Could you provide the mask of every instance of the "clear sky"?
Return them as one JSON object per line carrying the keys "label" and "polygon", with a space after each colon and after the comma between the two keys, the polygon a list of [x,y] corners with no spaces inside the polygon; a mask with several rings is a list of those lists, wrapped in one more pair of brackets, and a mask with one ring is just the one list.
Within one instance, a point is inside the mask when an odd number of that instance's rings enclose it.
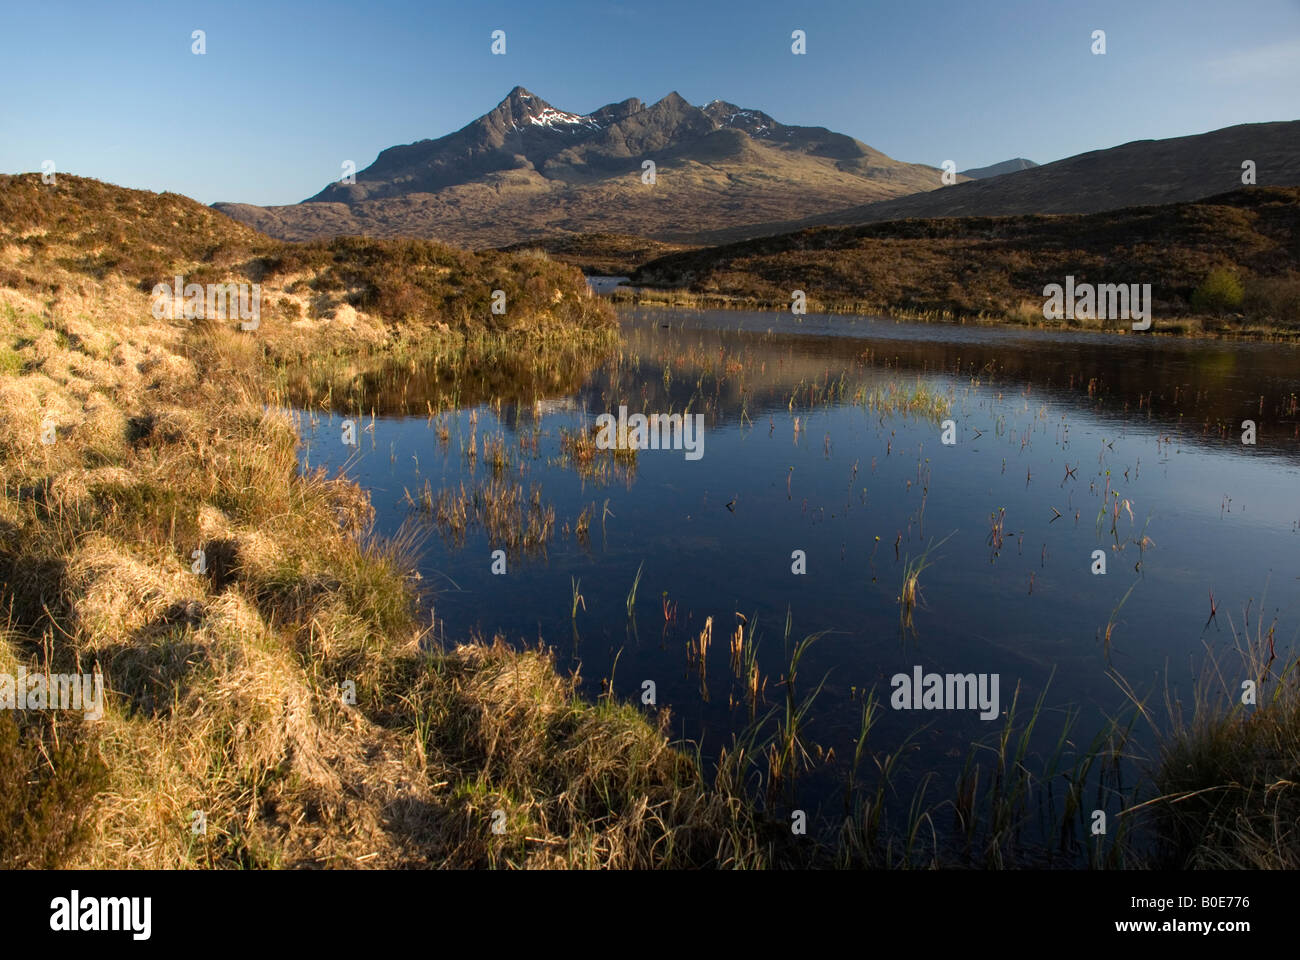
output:
{"label": "clear sky", "polygon": [[[211,3],[79,0],[57,5],[4,0],[0,15],[0,172],[34,171],[52,159],[57,169],[132,187],[176,191],[201,200],[277,204],[298,202],[339,177],[345,159],[364,169],[384,147],[445,135],[490,110],[518,83],[564,110],[582,113],[634,95],[650,103],[674,89],[695,105],[717,98],[766,111],[781,122],[823,126],[851,135],[900,160],[976,167],[1023,155],[1040,163],[1133,140],[1198,133],[1237,123],[1300,119],[1300,0],[1039,0],[1032,2],[909,0],[690,0],[533,0],[529,2],[287,2],[239,0]],[[807,54],[790,53],[794,29],[807,31]],[[491,34],[506,30],[506,55],[491,55]],[[1093,56],[1091,33],[1105,30],[1107,54]],[[195,29],[206,31],[205,55],[190,52]]]}

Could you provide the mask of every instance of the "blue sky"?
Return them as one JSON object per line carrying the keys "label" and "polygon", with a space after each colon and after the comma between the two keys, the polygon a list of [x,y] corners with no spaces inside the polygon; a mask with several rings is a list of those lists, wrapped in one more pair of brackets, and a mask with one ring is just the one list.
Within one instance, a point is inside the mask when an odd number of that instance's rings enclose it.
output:
{"label": "blue sky", "polygon": [[[1197,133],[1237,123],[1300,119],[1300,0],[1199,0],[887,2],[801,0],[475,3],[373,2],[69,3],[56,6],[9,1],[0,20],[0,58],[6,78],[0,104],[0,172],[34,171],[51,159],[58,169],[132,187],[183,192],[200,202],[297,203],[339,176],[345,159],[364,169],[384,147],[447,134],[491,109],[518,83],[562,109],[583,112],[634,95],[650,103],[674,89],[696,105],[717,98],[764,110],[782,122],[827,126],[903,160],[972,168],[1021,155],[1042,162],[1133,140]],[[792,55],[790,33],[797,28],[807,32],[807,55]],[[507,54],[489,53],[494,29],[506,30]],[[1091,54],[1091,32],[1106,30],[1107,54]],[[194,29],[206,30],[206,55],[190,53]]]}

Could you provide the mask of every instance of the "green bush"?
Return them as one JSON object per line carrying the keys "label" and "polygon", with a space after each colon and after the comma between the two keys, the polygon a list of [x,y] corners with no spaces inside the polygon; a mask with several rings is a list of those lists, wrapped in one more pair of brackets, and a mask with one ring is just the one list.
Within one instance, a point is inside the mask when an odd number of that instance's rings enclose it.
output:
{"label": "green bush", "polygon": [[1229,312],[1239,310],[1243,302],[1244,294],[1241,282],[1233,272],[1225,268],[1214,268],[1209,274],[1199,288],[1192,294],[1191,305],[1196,312],[1213,313]]}

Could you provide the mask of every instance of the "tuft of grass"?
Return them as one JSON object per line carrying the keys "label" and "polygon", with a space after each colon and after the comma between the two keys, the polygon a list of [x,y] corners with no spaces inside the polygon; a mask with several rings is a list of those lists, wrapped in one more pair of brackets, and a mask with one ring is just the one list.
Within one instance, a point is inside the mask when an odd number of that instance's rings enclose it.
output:
{"label": "tuft of grass", "polygon": [[639,566],[628,594],[626,602],[627,615],[629,619],[634,618],[636,595],[642,573],[644,561]]}
{"label": "tuft of grass", "polygon": [[[1157,726],[1159,741],[1157,765],[1152,778],[1155,797],[1147,802],[1158,842],[1153,865],[1171,869],[1300,869],[1300,698],[1295,651],[1281,659],[1276,656],[1275,626],[1258,619],[1252,632],[1248,608],[1241,626],[1230,620],[1233,647],[1220,653],[1206,646],[1206,661],[1188,704],[1166,697],[1166,720]],[[1247,703],[1247,684],[1253,685],[1254,703]]]}
{"label": "tuft of grass", "polygon": [[584,597],[580,592],[580,580],[576,580],[571,576],[572,603],[571,612],[571,619],[576,620],[577,609],[581,605],[584,611],[586,610]]}
{"label": "tuft of grass", "polygon": [[933,564],[929,558],[931,551],[947,542],[957,532],[955,531],[936,544],[932,540],[919,557],[905,559],[902,585],[897,602],[900,606],[900,625],[905,630],[914,629],[913,620],[914,611],[922,601],[920,586],[920,576]]}

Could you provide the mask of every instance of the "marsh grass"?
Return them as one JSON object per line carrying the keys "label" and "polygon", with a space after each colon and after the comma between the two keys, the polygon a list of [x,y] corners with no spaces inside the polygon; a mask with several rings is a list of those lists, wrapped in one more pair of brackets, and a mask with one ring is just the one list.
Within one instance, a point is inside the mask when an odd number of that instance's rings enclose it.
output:
{"label": "marsh grass", "polygon": [[[411,710],[425,717],[425,753],[457,768],[476,772],[456,789],[459,813],[441,827],[448,860],[470,866],[529,867],[763,866],[771,863],[770,852],[753,839],[763,831],[728,788],[706,783],[698,757],[670,748],[657,722],[631,707],[605,697],[592,705],[576,697],[574,680],[559,676],[551,656],[539,650],[520,653],[498,642],[492,645],[460,648],[452,656],[431,655],[411,677]],[[488,827],[494,809],[505,810],[509,827],[504,835],[493,835]]]}
{"label": "marsh grass", "polygon": [[952,404],[951,397],[936,393],[929,385],[919,381],[913,386],[904,386],[895,380],[886,384],[860,388],[855,398],[864,408],[884,416],[909,415],[937,423],[949,414]]}
{"label": "marsh grass", "polygon": [[635,607],[637,590],[641,579],[644,563],[642,562],[638,567],[637,571],[626,599],[626,605],[627,615],[630,620],[635,617]]}
{"label": "marsh grass", "polygon": [[572,468],[585,481],[589,480],[601,486],[617,480],[630,486],[636,475],[639,451],[635,446],[626,446],[626,436],[620,436],[615,447],[601,449],[596,442],[598,428],[594,425],[587,429],[561,427],[559,432],[560,440],[560,453],[558,464]]}
{"label": "marsh grass", "polygon": [[813,758],[803,733],[808,715],[827,678],[823,677],[811,693],[799,700],[797,692],[797,681],[800,662],[810,646],[825,634],[815,633],[803,637],[791,651],[788,669],[780,684],[784,687],[783,714],[777,721],[775,732],[768,753],[768,792],[771,797],[785,789],[792,800],[795,795],[797,777],[801,771],[812,766]]}
{"label": "marsh grass", "polygon": [[418,515],[432,521],[447,542],[455,546],[463,546],[469,533],[475,530],[483,530],[491,546],[532,553],[543,553],[555,530],[555,507],[545,501],[540,486],[534,483],[525,491],[523,484],[515,482],[494,469],[492,474],[467,488],[463,479],[455,489],[445,488],[435,495],[428,480],[416,497],[405,491],[405,502]]}
{"label": "marsh grass", "polygon": [[915,611],[923,601],[920,585],[920,576],[934,563],[930,558],[931,552],[945,543],[955,535],[955,530],[937,543],[931,541],[919,557],[913,558],[909,557],[905,558],[902,584],[897,602],[900,607],[900,626],[904,631],[915,630],[913,620]]}
{"label": "marsh grass", "polygon": [[[1152,798],[1144,802],[1140,812],[1152,818],[1151,831],[1157,839],[1153,865],[1174,869],[1294,869],[1300,866],[1300,694],[1294,645],[1277,656],[1274,621],[1266,628],[1258,617],[1252,631],[1248,605],[1239,625],[1229,617],[1232,646],[1222,650],[1204,645],[1204,662],[1187,703],[1166,690],[1161,717],[1125,683],[1122,687],[1159,736]],[[1247,682],[1255,685],[1253,704],[1244,703]]]}
{"label": "marsh grass", "polygon": [[[860,730],[846,784],[845,815],[837,835],[835,859],[842,866],[883,868],[952,867],[989,869],[1141,866],[1129,833],[1132,821],[1119,818],[1135,793],[1123,790],[1120,772],[1136,711],[1125,725],[1113,720],[1080,750],[1072,740],[1078,711],[1065,710],[1054,743],[1045,737],[1047,686],[1024,715],[1018,685],[998,731],[972,741],[955,782],[946,787],[933,771],[911,774],[905,760],[924,728],[916,728],[888,752],[871,752],[869,742],[881,708],[873,690],[864,697]],[[1111,815],[1108,835],[1090,836],[1091,811],[1098,806]],[[876,774],[874,783],[866,782],[859,771],[869,755]],[[900,793],[908,779],[915,782],[909,795]]]}

